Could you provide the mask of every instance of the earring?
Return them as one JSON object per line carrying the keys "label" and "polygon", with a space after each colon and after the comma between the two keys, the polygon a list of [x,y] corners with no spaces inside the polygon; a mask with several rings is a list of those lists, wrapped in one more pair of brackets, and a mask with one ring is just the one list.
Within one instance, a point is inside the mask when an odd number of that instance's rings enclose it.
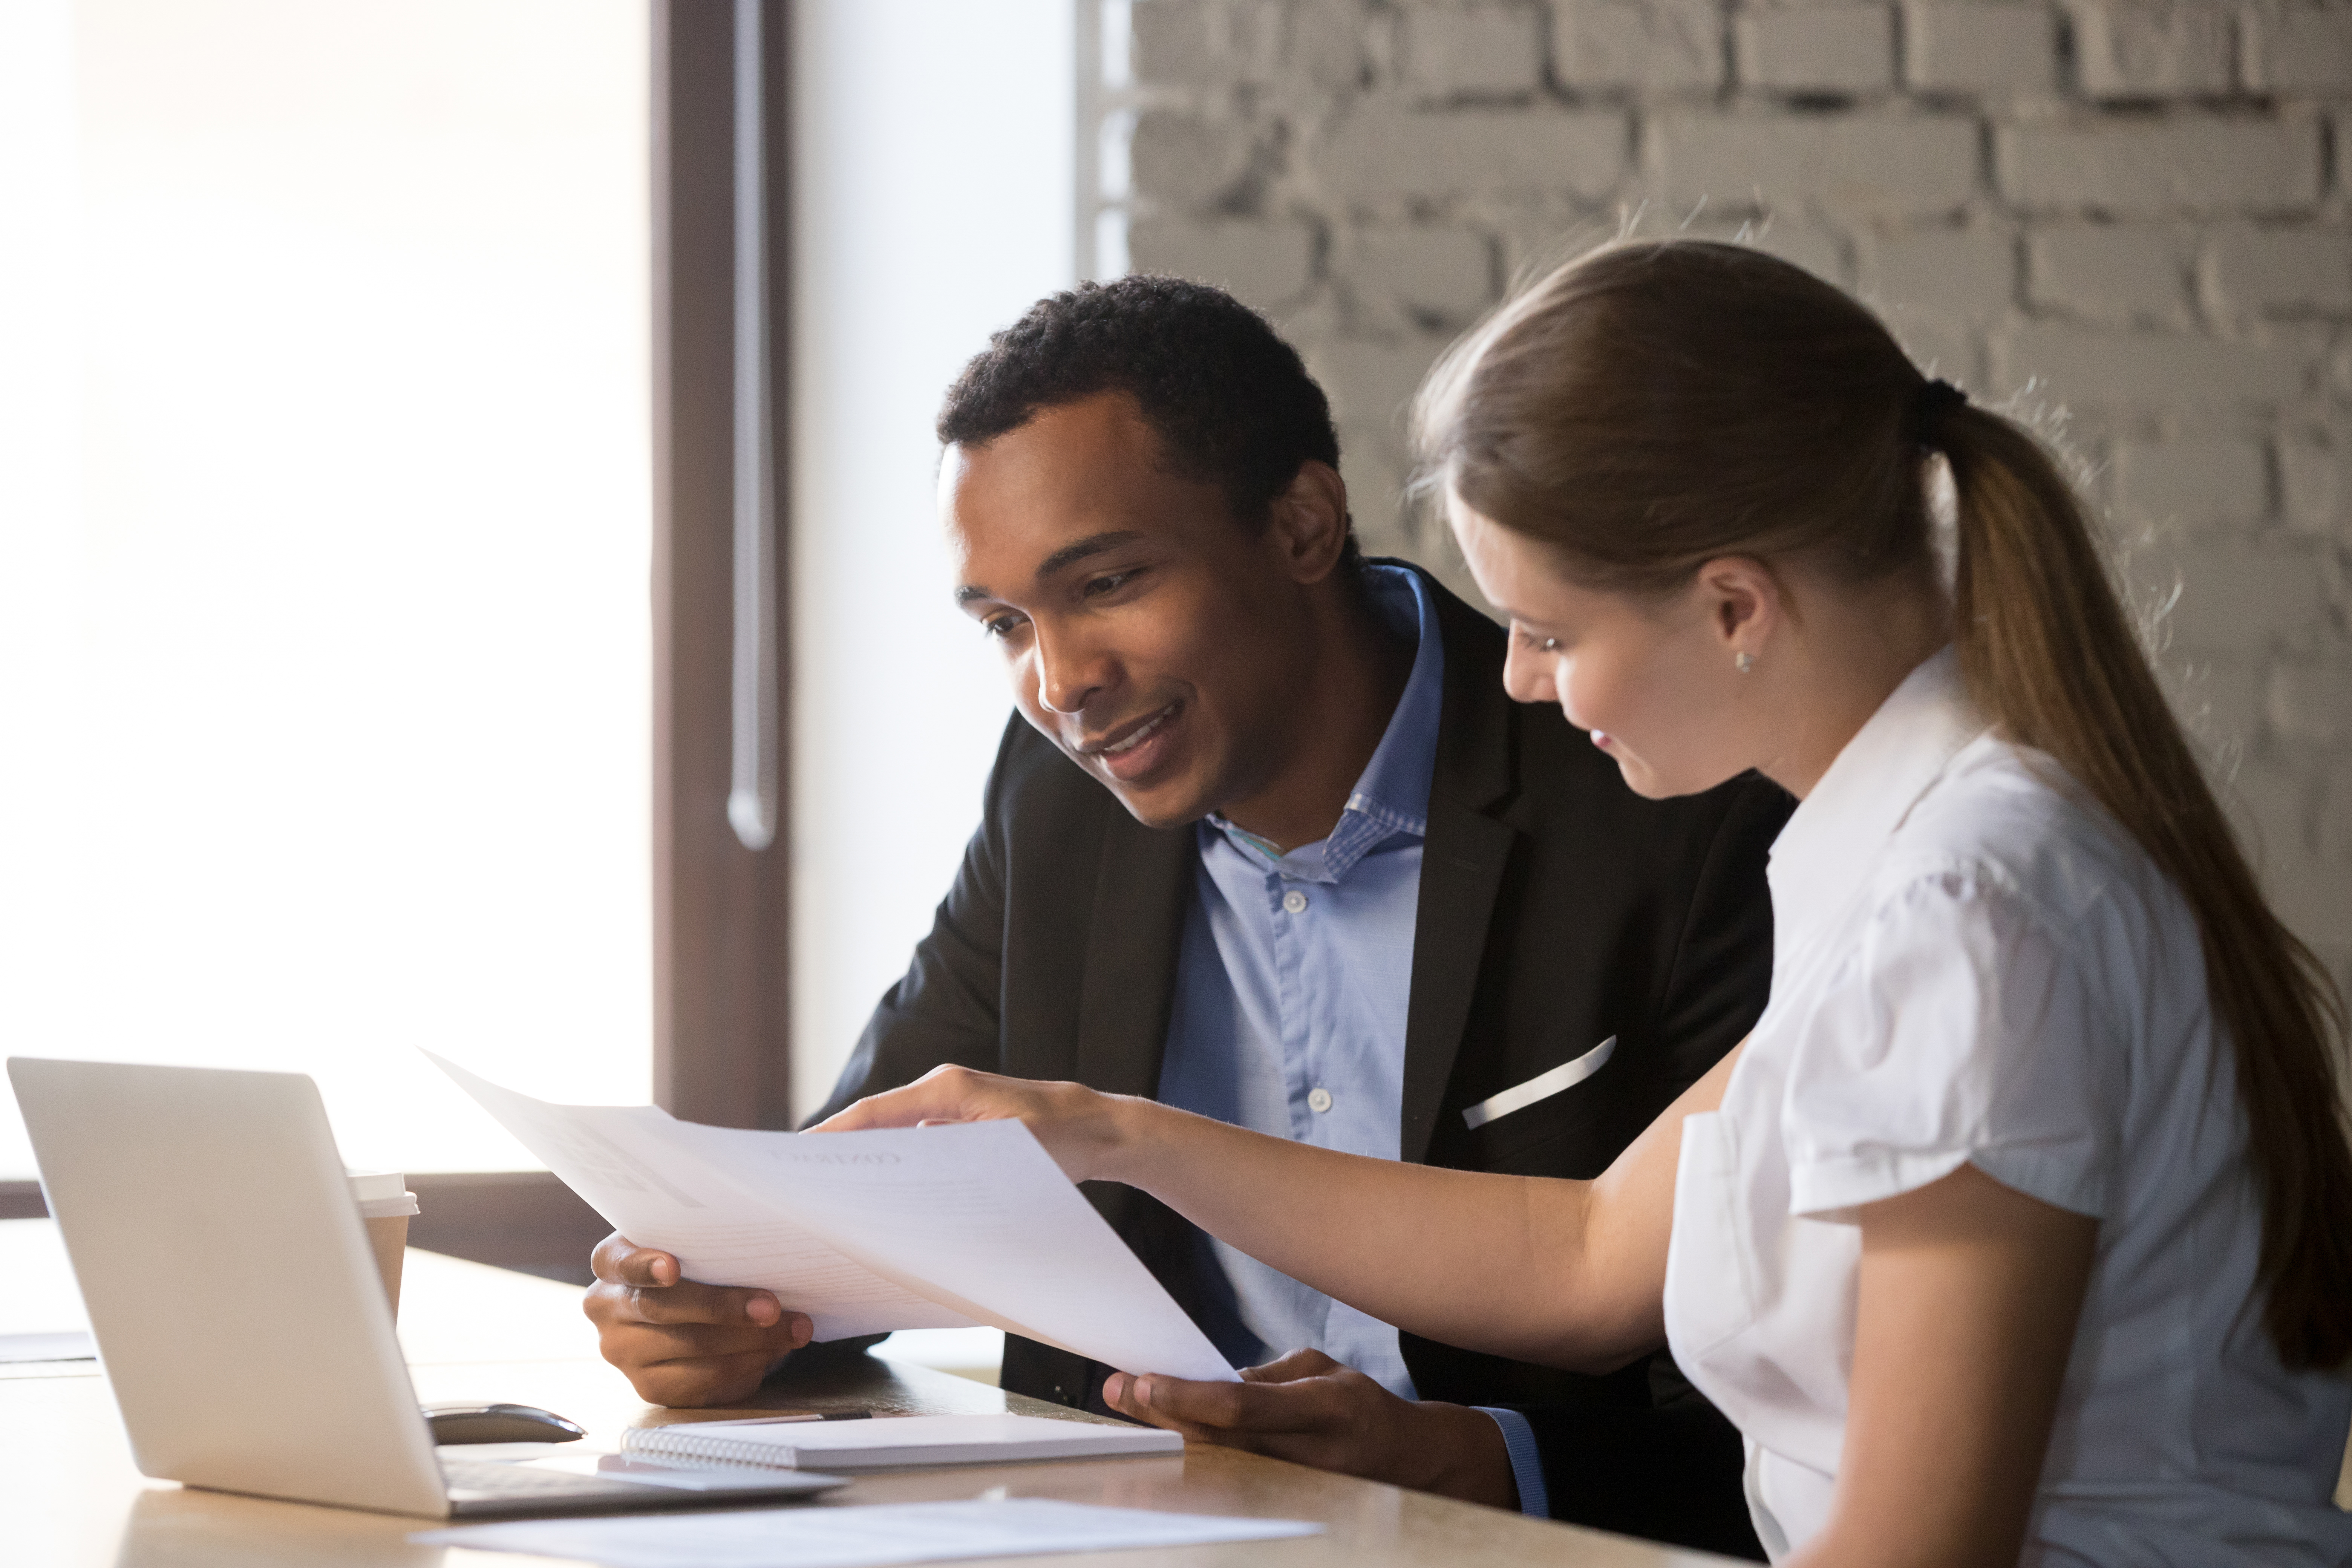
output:
{"label": "earring", "polygon": [[1743,650],[1737,654],[1735,659],[1735,667],[1739,673],[1744,675],[1749,673],[1754,667],[1755,659],[1751,654]]}

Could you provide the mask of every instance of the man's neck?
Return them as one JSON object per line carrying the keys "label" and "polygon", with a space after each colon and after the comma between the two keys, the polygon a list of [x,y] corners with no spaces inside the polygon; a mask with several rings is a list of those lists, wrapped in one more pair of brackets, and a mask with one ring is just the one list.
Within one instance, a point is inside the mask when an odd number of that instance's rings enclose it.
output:
{"label": "man's neck", "polygon": [[1325,651],[1298,702],[1288,764],[1265,788],[1220,810],[1225,820],[1280,853],[1325,838],[1337,825],[1354,788],[1376,752],[1409,680],[1415,656],[1414,641],[1400,636],[1383,620],[1366,592],[1334,583],[1335,591],[1321,609],[1328,623],[1320,629]]}

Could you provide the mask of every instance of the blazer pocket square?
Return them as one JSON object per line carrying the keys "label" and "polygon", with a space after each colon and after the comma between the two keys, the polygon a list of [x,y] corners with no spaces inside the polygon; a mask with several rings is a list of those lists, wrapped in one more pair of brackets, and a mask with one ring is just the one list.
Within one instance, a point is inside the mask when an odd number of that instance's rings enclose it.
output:
{"label": "blazer pocket square", "polygon": [[1604,1067],[1613,1054],[1619,1037],[1612,1035],[1590,1050],[1562,1065],[1465,1109],[1462,1114],[1466,1126],[1472,1131],[1522,1109],[1559,1094],[1585,1081]]}

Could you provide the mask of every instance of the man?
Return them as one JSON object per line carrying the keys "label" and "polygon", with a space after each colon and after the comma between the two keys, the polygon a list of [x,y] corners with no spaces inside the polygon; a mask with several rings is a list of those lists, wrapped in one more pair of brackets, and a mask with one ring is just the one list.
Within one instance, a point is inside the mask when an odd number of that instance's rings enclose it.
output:
{"label": "man", "polygon": [[[907,975],[881,1002],[827,1110],[949,1062],[1136,1093],[1330,1148],[1473,1169],[1589,1178],[1746,1033],[1765,998],[1771,942],[1762,863],[1790,802],[1756,779],[1685,801],[1644,802],[1552,706],[1515,707],[1500,686],[1506,635],[1415,568],[1362,559],[1353,540],[1328,405],[1296,354],[1262,320],[1214,289],[1146,277],[1045,300],[968,366],[942,411],[941,510],[963,607],[1002,647],[1017,699],[965,862]],[[1576,1376],[1406,1337],[1206,1237],[1142,1194],[1118,1187],[1089,1195],[1237,1365],[1294,1351],[1202,1408],[1124,1412],[1330,1468],[1668,1540],[1756,1553],[1739,1492],[1738,1436],[1656,1356],[1606,1377]],[[676,1261],[613,1237],[600,1250],[589,1307],[611,1358],[649,1399],[690,1405],[738,1398],[807,1338],[806,1321],[764,1292],[677,1282]],[[1006,1388],[1100,1410],[1106,1368],[1015,1337],[1003,1356]]]}

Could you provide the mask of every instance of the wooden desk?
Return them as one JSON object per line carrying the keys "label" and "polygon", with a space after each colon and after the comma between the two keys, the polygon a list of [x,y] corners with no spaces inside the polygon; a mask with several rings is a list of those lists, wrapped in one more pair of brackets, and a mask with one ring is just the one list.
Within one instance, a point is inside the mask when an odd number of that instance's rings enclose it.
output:
{"label": "wooden desk", "polygon": [[[1007,1494],[1189,1511],[1307,1519],[1328,1527],[1322,1538],[1168,1552],[1003,1560],[1041,1568],[1326,1568],[1419,1564],[1539,1564],[1546,1568],[1692,1568],[1725,1561],[1417,1494],[1223,1449],[1192,1447],[1183,1456],[911,1471],[869,1477],[814,1505],[970,1498],[999,1487]],[[551,1560],[410,1546],[404,1538],[425,1521],[197,1491],[140,1478],[132,1468],[106,1381],[83,1363],[0,1378],[0,1503],[6,1562],[47,1568],[291,1568],[345,1563],[379,1568],[521,1568]],[[402,1331],[420,1399],[495,1398],[540,1405],[578,1420],[603,1447],[624,1427],[744,1412],[673,1412],[647,1406],[598,1358],[573,1288],[412,1250],[404,1291]],[[867,1408],[912,1413],[1012,1411],[1085,1419],[1068,1411],[921,1367],[867,1358],[845,1369],[772,1383],[760,1395],[759,1408]]]}

